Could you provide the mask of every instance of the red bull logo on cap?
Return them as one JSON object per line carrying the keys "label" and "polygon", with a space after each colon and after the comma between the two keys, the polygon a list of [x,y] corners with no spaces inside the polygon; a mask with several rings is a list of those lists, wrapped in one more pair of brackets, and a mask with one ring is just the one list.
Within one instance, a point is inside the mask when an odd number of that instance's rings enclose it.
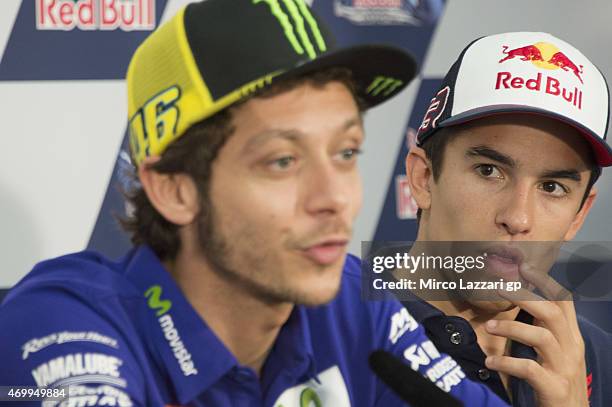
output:
{"label": "red bull logo on cap", "polygon": [[153,30],[155,26],[155,0],[36,0],[36,27],[40,30],[58,30],[69,31],[77,28],[83,30],[113,30],[120,29],[124,31],[141,30]]}
{"label": "red bull logo on cap", "polygon": [[[561,69],[566,72],[571,72],[583,85],[583,65],[576,64],[553,44],[544,42],[532,44],[512,49],[504,45],[502,49],[503,56],[499,61],[500,65],[509,60],[529,61],[537,68],[545,70],[556,70]],[[507,72],[498,72],[495,89],[514,89],[523,88],[535,91],[541,91],[547,94],[561,97],[579,109],[582,109],[582,91],[576,86],[572,87],[564,86],[557,78],[539,73],[534,78],[526,78]]]}
{"label": "red bull logo on cap", "polygon": [[503,46],[503,52],[506,56],[498,62],[501,63],[514,58],[518,58],[523,61],[530,61],[537,67],[543,69],[548,69],[552,70],[561,69],[567,72],[571,72],[583,83],[582,77],[583,69],[582,65],[578,66],[554,45],[546,42],[541,42],[534,44],[508,50],[509,46]]}

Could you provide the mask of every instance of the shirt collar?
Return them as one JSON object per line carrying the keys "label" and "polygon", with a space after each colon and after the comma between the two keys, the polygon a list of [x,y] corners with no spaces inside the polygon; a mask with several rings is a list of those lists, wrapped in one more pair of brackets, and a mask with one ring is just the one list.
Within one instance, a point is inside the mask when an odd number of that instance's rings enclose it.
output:
{"label": "shirt collar", "polygon": [[184,404],[194,399],[239,363],[197,313],[187,300],[174,280],[151,249],[147,246],[140,246],[133,253],[126,270],[126,277],[142,292],[143,298],[147,298],[147,314],[142,322],[145,326],[145,330],[152,353],[157,359],[159,368],[168,374],[175,390],[179,403]]}
{"label": "shirt collar", "polygon": [[[426,327],[427,321],[435,317],[451,318],[465,322],[465,326],[470,327],[470,331],[465,334],[474,334],[474,340],[477,340],[469,323],[462,318],[458,317],[450,317],[446,315],[441,311],[432,305],[421,299],[413,294],[409,293],[410,299],[402,302],[402,303],[416,320]],[[510,354],[514,357],[526,358],[535,360],[537,356],[535,349],[517,341],[511,341],[511,345]],[[520,310],[515,320],[529,324],[533,324],[533,317],[524,310]]]}
{"label": "shirt collar", "polygon": [[[147,298],[147,314],[144,319],[145,330],[152,353],[157,357],[158,367],[169,375],[175,390],[179,403],[185,404],[193,400],[239,364],[235,358],[189,303],[172,277],[164,267],[155,254],[148,246],[144,245],[134,250],[127,266],[126,277],[142,292],[143,298]],[[316,366],[307,310],[304,306],[295,306],[279,333],[270,356],[277,363],[267,363],[265,375],[274,378],[276,372],[289,368],[298,380],[300,375],[309,378],[316,377]]]}
{"label": "shirt collar", "polygon": [[427,320],[434,317],[444,317],[445,315],[443,312],[419,297],[409,292],[405,293],[406,298],[402,302],[402,303],[416,320],[422,324]]}
{"label": "shirt collar", "polygon": [[295,306],[289,318],[279,333],[275,346],[284,362],[285,367],[294,364],[305,366],[303,372],[310,378],[316,376],[316,368],[310,328],[306,308],[303,306]]}

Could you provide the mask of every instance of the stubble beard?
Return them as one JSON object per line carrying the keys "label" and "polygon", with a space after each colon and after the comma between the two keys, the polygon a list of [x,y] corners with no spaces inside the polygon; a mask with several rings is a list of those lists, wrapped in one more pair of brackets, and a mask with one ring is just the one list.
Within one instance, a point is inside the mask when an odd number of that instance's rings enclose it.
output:
{"label": "stubble beard", "polygon": [[[211,266],[212,270],[222,279],[235,286],[237,295],[249,295],[268,305],[277,305],[283,303],[290,303],[309,306],[317,306],[330,301],[335,297],[340,287],[339,283],[330,298],[322,300],[315,298],[307,292],[294,287],[286,279],[291,277],[288,270],[277,271],[283,266],[278,255],[271,253],[273,249],[262,247],[258,234],[247,226],[233,240],[224,235],[220,226],[220,217],[210,201],[202,203],[202,208],[198,217],[198,244],[203,254]],[[240,253],[237,249],[245,248]]]}

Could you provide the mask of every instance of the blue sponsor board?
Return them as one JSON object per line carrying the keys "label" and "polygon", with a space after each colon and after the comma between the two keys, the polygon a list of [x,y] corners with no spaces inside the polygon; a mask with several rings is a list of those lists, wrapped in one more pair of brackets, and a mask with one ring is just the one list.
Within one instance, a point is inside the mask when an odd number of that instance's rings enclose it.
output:
{"label": "blue sponsor board", "polygon": [[[417,227],[416,219],[405,215],[407,211],[405,207],[398,207],[405,205],[410,206],[409,197],[409,191],[406,191],[407,186],[402,182],[402,178],[405,174],[405,158],[408,152],[407,143],[402,143],[401,148],[398,152],[392,177],[389,182],[383,207],[373,241],[404,241],[416,239]],[[418,129],[433,96],[440,86],[442,79],[423,79],[409,119],[405,134]]]}
{"label": "blue sponsor board", "polygon": [[[421,67],[426,52],[429,47],[433,33],[445,3],[441,0],[418,2],[420,4],[428,4],[427,8],[433,10],[428,15],[427,20],[420,20],[419,24],[374,23],[371,18],[377,14],[376,9],[371,7],[355,8],[351,1],[314,1],[313,10],[326,21],[340,44],[346,46],[368,43],[377,43],[395,46],[410,52]],[[352,7],[363,16],[370,16],[370,23],[357,24],[339,13],[338,7]],[[411,14],[406,7],[413,1],[400,0],[402,12]]]}
{"label": "blue sponsor board", "polygon": [[337,17],[346,19],[354,24],[365,25],[400,25],[423,26],[434,24],[436,23],[443,9],[444,4],[442,0],[334,0],[334,12]]}
{"label": "blue sponsor board", "polygon": [[131,190],[136,186],[132,174],[134,170],[129,156],[128,137],[126,131],[122,144],[102,205],[91,236],[87,246],[90,249],[98,251],[112,258],[117,258],[125,254],[132,245],[128,236],[121,228],[119,221],[120,218],[124,218],[129,211],[128,204],[124,197],[125,193]]}

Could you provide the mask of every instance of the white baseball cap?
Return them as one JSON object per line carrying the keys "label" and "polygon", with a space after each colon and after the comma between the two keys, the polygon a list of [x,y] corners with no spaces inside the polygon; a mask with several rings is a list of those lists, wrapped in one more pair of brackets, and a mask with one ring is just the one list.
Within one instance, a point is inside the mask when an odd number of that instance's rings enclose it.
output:
{"label": "white baseball cap", "polygon": [[469,44],[462,52],[447,74],[440,89],[432,99],[422,123],[417,132],[417,145],[421,145],[439,129],[491,115],[507,113],[525,113],[540,114],[560,120],[578,129],[592,146],[597,164],[603,167],[612,165],[612,147],[605,141],[609,120],[609,90],[605,79],[600,71],[579,51],[569,44],[547,33],[529,32],[513,32],[482,37]]}

